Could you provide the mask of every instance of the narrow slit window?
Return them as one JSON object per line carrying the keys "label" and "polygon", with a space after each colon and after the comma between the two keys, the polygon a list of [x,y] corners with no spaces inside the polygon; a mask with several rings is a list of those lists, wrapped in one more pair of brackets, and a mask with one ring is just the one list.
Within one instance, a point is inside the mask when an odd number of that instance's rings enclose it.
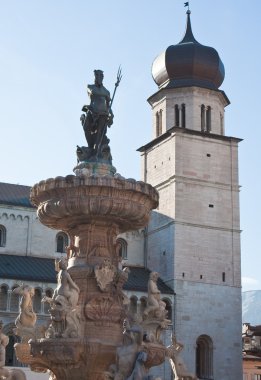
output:
{"label": "narrow slit window", "polygon": [[205,123],[206,125],[205,118],[205,106],[203,105],[201,105],[201,131],[204,132],[205,132]]}
{"label": "narrow slit window", "polygon": [[207,107],[206,114],[206,128],[207,132],[211,132],[211,107]]}
{"label": "narrow slit window", "polygon": [[159,135],[159,112],[156,112],[156,137],[160,136]]}
{"label": "narrow slit window", "polygon": [[175,105],[175,127],[179,127],[180,125],[179,109],[179,106],[177,105]]}
{"label": "narrow slit window", "polygon": [[182,104],[181,108],[182,120],[182,128],[185,128],[186,126],[186,111],[185,104]]}

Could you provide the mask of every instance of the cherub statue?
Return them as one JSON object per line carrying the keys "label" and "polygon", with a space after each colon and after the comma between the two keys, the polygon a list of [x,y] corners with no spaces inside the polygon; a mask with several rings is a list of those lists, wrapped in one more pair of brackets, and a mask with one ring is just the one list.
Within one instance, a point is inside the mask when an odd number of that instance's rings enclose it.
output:
{"label": "cherub statue", "polygon": [[13,293],[17,294],[21,296],[21,298],[19,306],[19,314],[15,322],[15,323],[17,327],[32,328],[34,327],[36,323],[37,317],[34,311],[33,310],[33,298],[35,293],[33,288],[28,285],[21,285],[13,290]]}
{"label": "cherub statue", "polygon": [[67,265],[66,260],[62,258],[61,260],[56,261],[56,270],[58,271],[57,282],[57,287],[55,290],[52,298],[55,299],[59,296],[63,296],[68,301],[69,305],[73,308],[77,305],[79,296],[79,289],[75,282],[72,279],[70,275],[67,270]]}
{"label": "cherub statue", "polygon": [[64,258],[60,260],[56,260],[56,270],[58,271],[57,280],[57,286],[52,297],[43,296],[42,302],[48,302],[51,307],[49,311],[51,315],[52,322],[46,333],[48,337],[74,337],[78,335],[79,322],[79,318],[77,306],[79,297],[79,293],[80,291],[77,285],[72,279],[67,270],[67,264]]}
{"label": "cherub statue", "polygon": [[161,294],[157,286],[157,282],[159,275],[157,272],[152,272],[151,271],[150,276],[148,283],[148,295],[147,306],[145,310],[144,311],[144,316],[146,317],[150,315],[156,318],[163,319],[166,317],[167,313],[166,308],[166,304],[165,302],[161,300],[160,295]]}

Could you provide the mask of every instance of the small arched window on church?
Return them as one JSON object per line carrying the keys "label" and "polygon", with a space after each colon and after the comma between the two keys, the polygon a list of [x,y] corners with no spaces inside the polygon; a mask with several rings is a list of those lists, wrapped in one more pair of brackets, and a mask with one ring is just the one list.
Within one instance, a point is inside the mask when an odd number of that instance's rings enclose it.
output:
{"label": "small arched window on church", "polygon": [[42,296],[42,292],[40,288],[36,288],[34,293],[33,302],[33,308],[35,313],[41,313],[41,307],[42,303],[41,302]]}
{"label": "small arched window on church", "polygon": [[59,232],[56,236],[56,252],[63,253],[65,253],[66,249],[66,246],[68,246],[68,235],[63,232]]}
{"label": "small arched window on church", "polygon": [[186,127],[186,109],[185,104],[182,104],[181,109],[181,127],[184,128]]}
{"label": "small arched window on church", "polygon": [[209,336],[205,335],[200,335],[202,336],[199,336],[196,342],[196,374],[198,378],[203,379],[213,379],[213,344],[212,340]]}
{"label": "small arched window on church", "polygon": [[211,132],[211,108],[209,105],[206,110],[206,128],[207,132]]}
{"label": "small arched window on church", "polygon": [[121,259],[126,260],[127,258],[127,243],[124,239],[120,238],[118,239],[117,240],[118,250],[119,256]]}
{"label": "small arched window on church", "polygon": [[2,225],[0,225],[0,247],[4,247],[6,244],[6,228]]}
{"label": "small arched window on church", "polygon": [[137,304],[138,300],[136,296],[135,297],[134,295],[130,297],[130,301],[129,308],[130,313],[133,317],[136,313],[137,315]]}
{"label": "small arched window on church", "polygon": [[2,310],[2,311],[7,309],[8,290],[8,286],[4,284],[2,286],[1,284],[0,291],[0,310]]}
{"label": "small arched window on church", "polygon": [[10,311],[18,311],[19,307],[19,294],[14,293],[13,290],[18,287],[18,285],[14,285],[12,288],[12,290],[10,300]]}
{"label": "small arched window on church", "polygon": [[[45,293],[46,297],[51,298],[52,298],[53,294],[53,289],[49,288],[50,289],[46,289]],[[47,302],[45,302],[44,305],[44,313],[47,314],[48,314],[50,308],[50,304]]]}
{"label": "small arched window on church", "polygon": [[140,314],[142,315],[144,312],[147,306],[147,298],[145,297],[141,297],[140,300]]}
{"label": "small arched window on church", "polygon": [[15,343],[18,343],[22,340],[16,335],[15,335],[13,331],[15,327],[15,326],[14,322],[4,326],[4,334],[8,336],[9,338],[9,342],[7,346],[6,345],[5,365],[7,366],[11,366],[20,367],[23,365],[18,360],[15,353],[14,348]]}
{"label": "small arched window on church", "polygon": [[165,308],[167,312],[167,319],[171,320],[172,322],[172,305],[170,300],[165,298],[162,300],[166,303],[166,307]]}
{"label": "small arched window on church", "polygon": [[179,110],[179,106],[176,104],[174,108],[174,114],[175,122],[174,126],[177,127],[181,126],[180,125],[180,117]]}

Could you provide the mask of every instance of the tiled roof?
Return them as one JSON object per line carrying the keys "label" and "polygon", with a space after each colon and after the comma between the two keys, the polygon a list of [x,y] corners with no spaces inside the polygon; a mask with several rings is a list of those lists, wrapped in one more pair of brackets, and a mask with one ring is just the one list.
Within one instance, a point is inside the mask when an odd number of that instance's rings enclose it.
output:
{"label": "tiled roof", "polygon": [[0,277],[2,278],[20,280],[36,281],[56,283],[56,275],[54,263],[54,259],[47,259],[25,256],[19,256],[4,254],[0,254]]}
{"label": "tiled roof", "polygon": [[[5,279],[12,279],[24,281],[36,281],[56,283],[56,274],[54,263],[54,259],[46,259],[27,256],[20,256],[4,254],[0,254],[0,278]],[[147,285],[149,278],[150,271],[141,267],[129,267],[130,271],[128,280],[124,287],[125,290],[140,291],[147,292]],[[173,290],[169,287],[159,278],[157,284],[160,291],[164,294],[173,294]]]}
{"label": "tiled roof", "polygon": [[[129,274],[127,283],[124,285],[124,289],[127,290],[131,290],[147,292],[147,286],[149,278],[151,271],[148,270],[143,267],[129,267],[130,272]],[[157,282],[158,288],[159,289],[161,293],[168,294],[174,294],[173,290],[168,286],[165,284],[161,278],[159,278]]]}
{"label": "tiled roof", "polygon": [[0,182],[0,204],[3,204],[17,206],[30,207],[34,207],[31,203],[29,199],[30,193],[30,187],[28,186],[20,185],[5,183]]}

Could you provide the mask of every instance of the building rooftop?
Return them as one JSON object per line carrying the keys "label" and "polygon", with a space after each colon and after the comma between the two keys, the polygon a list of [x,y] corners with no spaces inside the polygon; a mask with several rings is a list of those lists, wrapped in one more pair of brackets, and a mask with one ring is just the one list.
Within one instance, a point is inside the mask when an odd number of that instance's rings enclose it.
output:
{"label": "building rooftop", "polygon": [[[55,268],[54,259],[47,259],[28,256],[21,256],[5,254],[0,254],[0,278],[5,279],[13,279],[21,281],[36,281],[56,283],[56,278],[57,274]],[[124,290],[142,291],[147,293],[147,284],[149,279],[150,271],[142,267],[129,267],[130,271],[128,280],[124,287]],[[160,291],[164,294],[173,294],[173,290],[164,283],[163,280],[159,278],[157,284]]]}
{"label": "building rooftop", "polygon": [[13,279],[23,281],[36,281],[56,283],[56,273],[53,259],[46,259],[34,257],[24,256],[11,255],[7,254],[0,254],[0,277],[4,279]]}
{"label": "building rooftop", "polygon": [[[143,267],[135,267],[129,266],[130,271],[127,283],[125,283],[124,288],[124,290],[131,290],[147,292],[147,286],[149,278],[151,271]],[[174,294],[173,290],[168,286],[167,286],[161,278],[159,278],[157,282],[158,288],[159,289],[161,293],[168,294]]]}
{"label": "building rooftop", "polygon": [[10,205],[14,206],[18,206],[34,208],[30,201],[30,191],[31,187],[22,185],[5,183],[0,182],[0,204]]}

